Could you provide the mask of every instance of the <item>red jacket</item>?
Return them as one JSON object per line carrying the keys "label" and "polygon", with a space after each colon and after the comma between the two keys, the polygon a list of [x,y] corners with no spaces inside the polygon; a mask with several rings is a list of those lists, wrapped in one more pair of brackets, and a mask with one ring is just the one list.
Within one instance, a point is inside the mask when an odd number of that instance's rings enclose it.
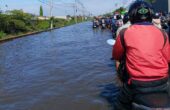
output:
{"label": "red jacket", "polygon": [[[167,38],[165,46],[163,48],[164,42],[164,38],[162,32],[154,26],[152,25],[148,25],[134,24],[127,29],[124,34],[124,38],[126,50],[126,67],[128,72],[130,76],[129,83],[131,79],[141,81],[152,81],[162,79],[168,77],[168,62],[170,62],[170,46],[169,41]],[[118,35],[115,45],[113,47],[112,55],[115,60],[120,60],[122,55],[123,55],[124,49],[121,44],[120,37],[120,35]]]}

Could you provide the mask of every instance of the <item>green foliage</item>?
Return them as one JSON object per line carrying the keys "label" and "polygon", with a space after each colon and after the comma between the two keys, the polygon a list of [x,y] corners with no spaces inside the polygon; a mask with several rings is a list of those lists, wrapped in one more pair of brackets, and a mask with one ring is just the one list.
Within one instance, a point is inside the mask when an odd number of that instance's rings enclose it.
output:
{"label": "green foliage", "polygon": [[54,25],[53,23],[54,27],[60,27],[64,26],[64,24],[65,20],[63,19],[55,19],[53,20],[54,22],[53,21]]}
{"label": "green foliage", "polygon": [[126,8],[121,7],[117,9],[113,12],[115,13],[116,12],[121,13],[126,11]]}
{"label": "green foliage", "polygon": [[43,9],[41,5],[40,8],[40,16],[43,16]]}
{"label": "green foliage", "polygon": [[11,13],[7,15],[5,14],[0,14],[0,22],[1,20],[0,25],[0,31],[2,31],[8,34],[12,33],[25,32],[29,30],[29,27],[31,23],[30,24],[31,19],[31,15],[23,13],[23,11],[21,10],[14,10],[10,12]]}
{"label": "green foliage", "polygon": [[[39,20],[38,18],[31,14],[23,12],[23,10],[11,10],[13,11],[9,11],[8,14],[6,14],[0,13],[0,39],[8,35],[18,35],[18,34],[32,31],[45,30],[50,28],[50,22],[52,19],[53,23],[53,26],[56,27],[60,27],[73,24],[75,23],[74,19],[68,20],[61,19],[57,19],[53,17],[52,18],[48,20]],[[82,22],[82,20],[81,18],[77,18],[78,23],[79,22]]]}
{"label": "green foliage", "polygon": [[10,10],[10,14],[12,18],[13,19],[22,20],[24,22],[28,25],[30,25],[33,17],[35,17],[33,15],[26,13],[23,12],[23,10],[12,10],[11,12]]}
{"label": "green foliage", "polygon": [[22,32],[24,32],[28,30],[28,29],[25,24],[24,21],[15,19],[12,19],[10,22],[10,29],[9,27],[10,31],[9,29],[10,33],[17,33],[21,31]]}
{"label": "green foliage", "polygon": [[6,36],[6,35],[7,34],[2,31],[0,31],[0,38],[2,38]]}
{"label": "green foliage", "polygon": [[1,20],[0,25],[0,31],[8,32],[8,28],[10,27],[10,23],[11,17],[7,15],[3,14],[0,14],[0,22]]}
{"label": "green foliage", "polygon": [[50,25],[50,21],[48,20],[44,20],[42,21],[38,21],[38,22],[36,26],[36,28],[40,30],[47,29],[48,29]]}
{"label": "green foliage", "polygon": [[67,26],[75,23],[75,20],[73,19],[70,20],[65,22],[64,25]]}

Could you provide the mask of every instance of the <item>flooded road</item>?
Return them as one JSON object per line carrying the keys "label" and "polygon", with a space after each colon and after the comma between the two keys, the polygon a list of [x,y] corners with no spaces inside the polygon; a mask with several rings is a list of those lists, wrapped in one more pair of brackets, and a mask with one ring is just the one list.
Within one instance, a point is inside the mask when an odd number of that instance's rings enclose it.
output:
{"label": "flooded road", "polygon": [[[114,96],[114,94],[111,95],[109,94],[110,90],[106,88],[110,88],[113,81],[115,72],[114,65],[113,61],[110,60],[112,47],[105,43],[107,39],[111,38],[111,34],[109,30],[103,30],[97,29],[93,30],[91,22],[82,23],[54,30],[50,32],[46,32],[35,35],[30,36],[17,39],[4,43],[0,44],[0,110],[108,110],[110,109],[108,100],[106,100],[107,97]],[[102,97],[106,95],[106,98]]]}

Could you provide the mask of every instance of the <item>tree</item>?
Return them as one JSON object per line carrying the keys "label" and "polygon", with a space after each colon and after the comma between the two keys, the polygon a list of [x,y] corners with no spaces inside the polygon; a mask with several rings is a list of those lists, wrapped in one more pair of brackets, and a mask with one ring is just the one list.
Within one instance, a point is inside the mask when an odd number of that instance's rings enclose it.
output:
{"label": "tree", "polygon": [[23,10],[12,10],[8,12],[10,14],[0,14],[0,33],[1,31],[8,34],[14,33],[25,32],[31,30],[33,26],[32,23],[33,20],[32,19],[33,17],[34,16],[28,13],[24,13]]}
{"label": "tree", "polygon": [[43,16],[43,9],[41,5],[40,8],[40,16]]}
{"label": "tree", "polygon": [[121,14],[124,14],[126,12],[126,8],[122,7],[119,8],[114,11],[114,13],[117,12]]}
{"label": "tree", "polygon": [[24,13],[23,10],[13,10],[9,12],[13,20],[14,19],[21,20],[27,24],[28,25],[32,24],[31,23],[31,20],[33,17],[34,16],[28,13]]}

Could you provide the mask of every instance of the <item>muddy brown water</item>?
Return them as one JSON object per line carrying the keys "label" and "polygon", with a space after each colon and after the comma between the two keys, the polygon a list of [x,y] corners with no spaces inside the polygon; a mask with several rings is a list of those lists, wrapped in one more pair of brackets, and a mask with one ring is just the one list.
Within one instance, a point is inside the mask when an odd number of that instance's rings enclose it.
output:
{"label": "muddy brown water", "polygon": [[0,110],[109,110],[111,103],[112,99],[116,94],[116,89],[112,83],[114,78],[115,72],[114,63],[110,60],[112,47],[107,44],[106,41],[107,39],[111,38],[111,34],[109,30],[92,29],[92,22],[86,22],[54,30],[50,32],[46,32],[17,39],[7,42],[0,44]]}

